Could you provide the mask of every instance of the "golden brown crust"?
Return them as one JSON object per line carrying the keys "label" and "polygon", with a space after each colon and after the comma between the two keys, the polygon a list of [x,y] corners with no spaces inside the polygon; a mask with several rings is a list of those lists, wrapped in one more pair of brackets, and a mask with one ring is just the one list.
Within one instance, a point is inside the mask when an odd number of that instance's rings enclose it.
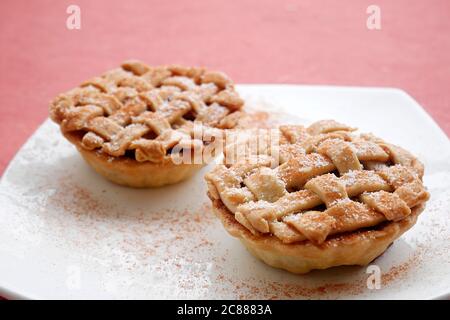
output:
{"label": "golden brown crust", "polygon": [[161,163],[143,162],[139,162],[131,158],[123,157],[111,157],[101,152],[94,150],[87,150],[81,146],[79,138],[65,132],[64,135],[69,141],[75,145],[82,156],[87,163],[92,166],[95,171],[114,183],[130,187],[142,188],[157,187],[178,183],[190,177],[203,167],[205,164],[177,164],[173,163],[170,157],[166,157]]}
{"label": "golden brown crust", "polygon": [[336,266],[349,265],[367,265],[386,250],[388,246],[416,223],[417,218],[424,208],[423,204],[414,208],[409,216],[401,221],[384,223],[374,228],[360,230],[356,232],[346,233],[331,237],[318,246],[310,241],[306,241],[289,244],[284,243],[274,236],[253,234],[235,219],[233,214],[229,211],[221,201],[210,196],[215,214],[219,217],[226,230],[233,236],[239,239],[253,255],[271,266],[300,274],[306,273],[314,269],[324,269]]}

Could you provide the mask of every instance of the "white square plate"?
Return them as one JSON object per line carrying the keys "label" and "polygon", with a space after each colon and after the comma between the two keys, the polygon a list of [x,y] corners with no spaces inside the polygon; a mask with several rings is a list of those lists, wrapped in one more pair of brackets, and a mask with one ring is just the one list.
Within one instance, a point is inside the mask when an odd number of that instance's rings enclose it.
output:
{"label": "white square plate", "polygon": [[268,267],[251,256],[238,241],[229,236],[211,212],[203,179],[208,166],[190,180],[173,186],[152,190],[137,190],[113,185],[96,174],[85,164],[72,146],[64,140],[55,124],[47,120],[21,149],[3,175],[0,186],[0,294],[6,297],[75,299],[115,298],[184,299],[211,298],[326,298],[411,299],[443,297],[450,292],[450,145],[447,137],[417,103],[402,91],[394,89],[268,85],[242,85],[238,88],[251,106],[287,112],[295,116],[291,122],[307,123],[324,118],[332,118],[375,134],[416,154],[426,165],[425,183],[432,196],[416,226],[400,238],[380,257],[373,262],[382,272],[381,289],[368,290],[366,267],[340,267],[299,276]]}

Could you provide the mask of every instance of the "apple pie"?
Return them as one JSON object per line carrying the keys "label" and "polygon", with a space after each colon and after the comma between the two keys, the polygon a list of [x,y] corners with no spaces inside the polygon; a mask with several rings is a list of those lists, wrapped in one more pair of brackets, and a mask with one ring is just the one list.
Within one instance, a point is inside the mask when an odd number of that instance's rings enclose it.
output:
{"label": "apple pie", "polygon": [[118,68],[84,82],[78,87],[56,97],[50,104],[50,118],[60,125],[61,133],[75,145],[85,160],[99,173],[115,183],[135,187],[153,187],[176,183],[189,177],[204,165],[204,163],[180,163],[173,160],[174,153],[189,152],[196,148],[201,149],[207,142],[193,134],[195,123],[200,123],[205,127],[218,130],[234,128],[243,114],[240,110],[244,103],[235,90],[233,82],[223,73],[211,71],[198,67],[185,67],[176,65],[152,67],[137,61],[126,61]]}
{"label": "apple pie", "polygon": [[313,269],[322,269],[343,265],[366,265],[384,252],[391,243],[416,223],[418,217],[430,196],[422,182],[424,168],[421,162],[409,152],[370,134],[358,134],[352,127],[330,120],[323,120],[306,127],[297,125],[281,126],[277,129],[279,144],[257,149],[257,152],[238,159],[233,163],[221,163],[205,176],[208,187],[208,195],[212,202],[214,211],[230,234],[240,239],[251,253],[269,265],[296,273],[306,273]]}

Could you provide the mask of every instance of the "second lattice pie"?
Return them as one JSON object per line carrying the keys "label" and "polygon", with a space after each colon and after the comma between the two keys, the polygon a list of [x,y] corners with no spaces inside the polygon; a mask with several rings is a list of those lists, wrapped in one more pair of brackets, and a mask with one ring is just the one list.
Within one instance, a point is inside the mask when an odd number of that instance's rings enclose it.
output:
{"label": "second lattice pie", "polygon": [[319,121],[306,128],[302,126],[281,126],[278,131],[280,144],[275,148],[259,148],[257,153],[240,159],[234,163],[217,165],[206,177],[208,185],[208,194],[212,201],[214,210],[229,233],[240,239],[250,252],[270,265],[297,273],[304,273],[314,269],[321,269],[342,265],[366,265],[385,251],[387,247],[413,225],[422,211],[429,195],[422,183],[423,165],[410,153],[399,147],[388,143],[370,134],[355,134],[355,129],[333,121]]}

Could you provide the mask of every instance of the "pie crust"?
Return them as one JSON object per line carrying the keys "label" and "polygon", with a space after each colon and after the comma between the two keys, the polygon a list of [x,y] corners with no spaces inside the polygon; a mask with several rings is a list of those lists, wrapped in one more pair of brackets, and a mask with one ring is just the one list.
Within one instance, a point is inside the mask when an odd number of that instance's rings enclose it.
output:
{"label": "pie crust", "polygon": [[248,155],[233,163],[219,164],[205,176],[208,186],[208,195],[212,202],[214,212],[219,217],[227,231],[242,242],[252,254],[271,266],[295,273],[306,273],[314,269],[323,269],[343,265],[366,265],[385,251],[390,244],[415,224],[419,215],[423,210],[429,195],[422,183],[423,165],[406,150],[388,143],[370,134],[354,134],[355,129],[331,120],[325,120],[313,124],[307,128],[300,126],[280,126],[279,131],[280,145],[258,150],[257,154]]}
{"label": "pie crust", "polygon": [[83,83],[78,87],[56,97],[50,104],[50,118],[60,126],[61,132],[78,150],[86,161],[99,173],[111,181],[123,185],[134,187],[156,187],[179,182],[191,176],[207,163],[203,161],[192,161],[188,162],[174,161],[173,156],[200,152],[209,143],[202,137],[194,134],[196,126],[210,130],[220,131],[236,127],[244,114],[241,110],[244,103],[235,90],[233,82],[224,74],[198,67],[186,67],[177,65],[152,67],[138,61],[126,61],[121,66]]}
{"label": "pie crust", "polygon": [[272,236],[256,236],[238,222],[222,202],[216,199],[212,199],[214,212],[221,221],[228,233],[241,241],[251,254],[273,267],[283,269],[293,273],[303,274],[315,269],[326,269],[331,267],[347,265],[366,265],[382,254],[392,243],[415,224],[418,216],[423,211],[424,206],[414,208],[410,216],[400,221],[388,223],[379,228],[346,234],[328,239],[320,245],[316,245],[308,241],[290,244],[286,244]]}
{"label": "pie crust", "polygon": [[114,183],[130,187],[140,188],[159,187],[180,182],[192,176],[204,166],[204,164],[175,164],[168,156],[162,161],[158,163],[153,163],[148,161],[144,162],[137,162],[136,160],[125,157],[112,158],[100,152],[94,152],[90,150],[86,150],[80,143],[78,138],[66,133],[63,135],[76,146],[83,159],[98,173]]}

